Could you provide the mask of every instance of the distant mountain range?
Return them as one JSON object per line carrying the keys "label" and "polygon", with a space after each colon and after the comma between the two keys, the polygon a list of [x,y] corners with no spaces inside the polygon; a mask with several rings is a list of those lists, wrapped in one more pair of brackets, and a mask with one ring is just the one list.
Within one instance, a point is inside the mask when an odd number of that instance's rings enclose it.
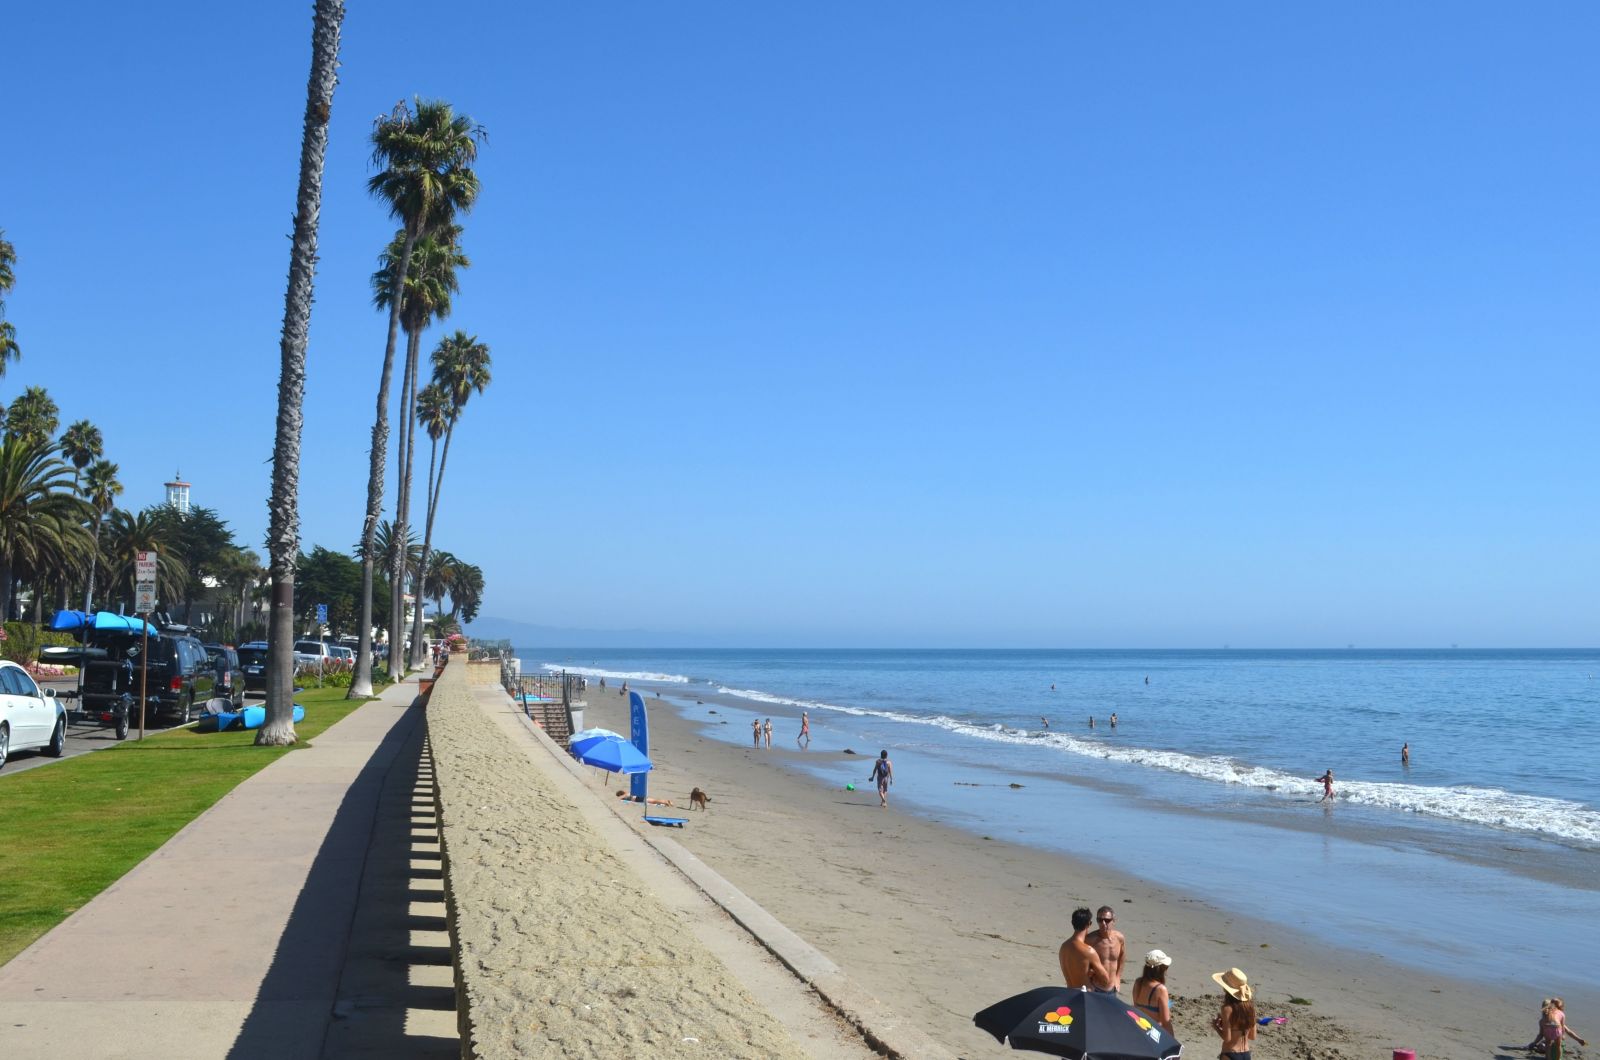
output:
{"label": "distant mountain range", "polygon": [[518,648],[548,647],[553,648],[677,648],[715,646],[718,639],[701,635],[640,630],[599,630],[553,627],[485,615],[465,627],[467,636],[492,640],[506,639]]}

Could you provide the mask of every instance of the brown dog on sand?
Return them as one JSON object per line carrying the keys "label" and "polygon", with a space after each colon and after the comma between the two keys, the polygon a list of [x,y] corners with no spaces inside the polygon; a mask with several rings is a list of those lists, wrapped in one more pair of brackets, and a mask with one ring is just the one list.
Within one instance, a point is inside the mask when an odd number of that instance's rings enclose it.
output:
{"label": "brown dog on sand", "polygon": [[698,787],[694,787],[690,795],[690,804],[692,809],[707,810],[707,805],[710,800],[708,794]]}

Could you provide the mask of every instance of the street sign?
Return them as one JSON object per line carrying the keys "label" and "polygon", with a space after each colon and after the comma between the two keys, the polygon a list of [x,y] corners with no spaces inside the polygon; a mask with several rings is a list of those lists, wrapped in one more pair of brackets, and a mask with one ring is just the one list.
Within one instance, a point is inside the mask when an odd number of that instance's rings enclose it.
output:
{"label": "street sign", "polygon": [[157,576],[157,554],[154,550],[136,552],[135,571],[136,582],[153,582]]}
{"label": "street sign", "polygon": [[136,613],[147,614],[155,610],[156,603],[156,594],[154,582],[140,582],[136,588],[134,609]]}
{"label": "street sign", "polygon": [[316,605],[316,620],[318,624],[326,624],[328,619],[328,609],[326,603],[320,603]]}

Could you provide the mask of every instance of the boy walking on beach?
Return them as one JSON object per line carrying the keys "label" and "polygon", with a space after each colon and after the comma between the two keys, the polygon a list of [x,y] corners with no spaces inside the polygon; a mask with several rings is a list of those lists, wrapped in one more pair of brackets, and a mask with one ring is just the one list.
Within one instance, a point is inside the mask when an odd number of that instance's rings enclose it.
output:
{"label": "boy walking on beach", "polygon": [[1115,911],[1109,906],[1101,906],[1096,915],[1097,929],[1087,934],[1085,941],[1097,952],[1109,974],[1113,989],[1120,990],[1125,958],[1125,936],[1115,928]]}
{"label": "boy walking on beach", "polygon": [[880,759],[876,761],[869,779],[876,782],[881,808],[887,808],[887,790],[892,783],[893,773],[892,765],[889,760],[887,750],[883,750],[880,754]]}
{"label": "boy walking on beach", "polygon": [[1083,987],[1102,992],[1112,992],[1110,974],[1097,952],[1086,940],[1086,936],[1093,922],[1093,916],[1088,908],[1079,908],[1073,912],[1071,919],[1074,934],[1062,944],[1058,953],[1061,970],[1069,987]]}
{"label": "boy walking on beach", "polygon": [[810,740],[808,714],[803,711],[800,731],[797,737],[797,742],[803,750],[808,748]]}

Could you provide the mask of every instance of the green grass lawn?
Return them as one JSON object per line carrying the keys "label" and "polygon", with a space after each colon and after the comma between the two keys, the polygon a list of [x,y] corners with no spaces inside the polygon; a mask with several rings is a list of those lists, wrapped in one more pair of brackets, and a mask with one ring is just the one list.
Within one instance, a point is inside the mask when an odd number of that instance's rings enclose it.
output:
{"label": "green grass lawn", "polygon": [[[254,731],[201,734],[182,728],[162,733],[8,777],[0,773],[0,809],[7,824],[0,838],[0,965],[6,962],[149,855],[195,817],[251,775],[294,749],[254,747]],[[344,699],[346,688],[307,689],[295,697],[306,709],[306,718],[296,728],[301,747],[362,704]]]}

